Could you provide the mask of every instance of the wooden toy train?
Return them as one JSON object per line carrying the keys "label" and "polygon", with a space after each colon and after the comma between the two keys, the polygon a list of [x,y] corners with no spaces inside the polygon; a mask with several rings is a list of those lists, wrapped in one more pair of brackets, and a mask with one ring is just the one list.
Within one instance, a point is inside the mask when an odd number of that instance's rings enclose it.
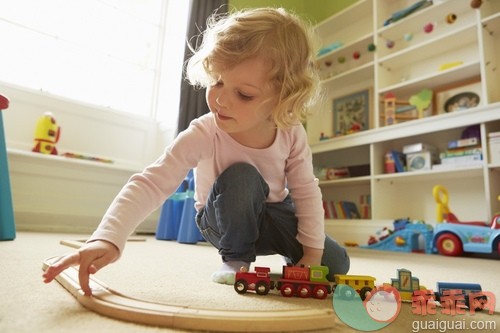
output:
{"label": "wooden toy train", "polygon": [[[234,288],[237,293],[242,294],[252,291],[259,295],[267,295],[272,288],[277,290],[285,297],[291,297],[323,299],[335,291],[344,299],[352,299],[357,292],[363,302],[376,288],[374,277],[362,275],[348,275],[334,274],[334,281],[330,282],[327,278],[329,271],[327,266],[312,266],[308,267],[287,265],[283,267],[281,275],[270,274],[270,267],[255,267],[253,272],[244,271],[236,272]],[[488,302],[487,292],[483,292],[480,285],[476,283],[437,282],[437,290],[431,295],[436,302],[446,298],[447,291],[454,290],[463,295],[464,305],[469,308],[473,305],[474,310],[481,311]],[[428,292],[427,288],[421,285],[418,278],[413,276],[411,271],[404,269],[397,269],[397,277],[391,279],[391,283],[384,283],[383,286],[391,286],[397,290],[401,301],[412,301],[416,291]],[[474,298],[469,300],[469,295]]]}
{"label": "wooden toy train", "polygon": [[[311,266],[310,267],[286,265],[280,277],[272,277],[270,273],[270,268],[266,267],[255,267],[254,272],[241,271],[236,273],[234,288],[237,293],[243,294],[250,290],[260,295],[267,295],[271,289],[278,289],[283,297],[289,297],[296,296],[302,298],[310,298],[323,299],[333,292],[335,286],[340,285],[348,285],[352,287],[360,294],[362,299],[375,288],[374,284],[375,278],[370,276],[354,275],[335,275],[335,283],[332,284],[327,278],[329,271],[327,266]],[[347,288],[343,295],[349,298]]]}

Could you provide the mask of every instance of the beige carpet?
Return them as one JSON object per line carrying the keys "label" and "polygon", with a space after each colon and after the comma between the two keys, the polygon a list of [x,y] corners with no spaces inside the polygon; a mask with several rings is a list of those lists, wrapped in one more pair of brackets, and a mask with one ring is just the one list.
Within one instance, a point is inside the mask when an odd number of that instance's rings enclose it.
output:
{"label": "beige carpet", "polygon": [[[284,298],[277,294],[262,297],[254,294],[239,295],[229,286],[220,285],[210,282],[210,275],[221,264],[216,250],[207,244],[185,245],[176,242],[158,241],[149,235],[145,242],[129,242],[121,260],[98,273],[97,278],[116,290],[133,297],[164,303],[216,309],[262,310],[314,308],[319,307],[332,308],[331,296],[326,300],[307,300],[292,298]],[[84,308],[56,282],[45,286],[41,281],[41,266],[44,259],[73,250],[59,244],[62,239],[81,239],[84,235],[29,233],[18,233],[17,240],[0,242],[0,262],[1,266],[0,281],[1,298],[0,307],[0,332],[171,332],[179,332],[177,330],[138,325],[104,317]],[[350,273],[376,276],[378,285],[396,276],[396,268],[409,268],[428,289],[434,289],[436,281],[479,282],[484,289],[500,296],[499,276],[500,267],[498,258],[451,258],[434,255],[409,254],[357,249],[349,249],[352,262]],[[405,303],[398,318],[381,332],[411,332],[415,321],[462,321],[467,325],[473,320],[483,325],[496,326],[495,332],[500,331],[500,316],[496,314],[459,315],[454,317],[441,315],[423,317],[411,314],[411,305]],[[281,272],[282,259],[278,256],[260,257],[257,264],[271,267],[273,272]],[[334,317],[335,332],[356,332]],[[473,330],[460,330],[460,332],[468,332]],[[495,310],[500,311],[498,303]]]}

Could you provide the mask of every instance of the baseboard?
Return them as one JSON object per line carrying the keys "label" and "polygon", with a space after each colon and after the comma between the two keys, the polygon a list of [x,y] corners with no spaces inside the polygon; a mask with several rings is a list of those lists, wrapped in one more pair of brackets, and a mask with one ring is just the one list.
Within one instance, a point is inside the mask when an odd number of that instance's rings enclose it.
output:
{"label": "baseboard", "polygon": [[[91,234],[96,228],[101,220],[102,216],[64,215],[62,214],[44,213],[24,212],[16,211],[15,215],[16,231],[64,233]],[[159,217],[159,210],[151,214],[136,230],[137,233],[148,234],[152,234],[156,232],[156,228]]]}

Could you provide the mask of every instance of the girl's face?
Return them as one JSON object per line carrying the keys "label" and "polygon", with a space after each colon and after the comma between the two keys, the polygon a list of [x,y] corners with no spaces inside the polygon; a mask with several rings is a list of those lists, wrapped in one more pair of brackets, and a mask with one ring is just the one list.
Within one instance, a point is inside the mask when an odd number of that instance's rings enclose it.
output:
{"label": "girl's face", "polygon": [[217,126],[233,137],[237,141],[244,145],[256,148],[263,148],[269,146],[274,140],[276,127],[270,117],[277,100],[277,92],[270,83],[269,76],[270,67],[261,58],[253,58],[244,61],[230,69],[224,70],[219,74],[219,78],[215,84],[207,88],[206,99],[211,112],[214,113]]}

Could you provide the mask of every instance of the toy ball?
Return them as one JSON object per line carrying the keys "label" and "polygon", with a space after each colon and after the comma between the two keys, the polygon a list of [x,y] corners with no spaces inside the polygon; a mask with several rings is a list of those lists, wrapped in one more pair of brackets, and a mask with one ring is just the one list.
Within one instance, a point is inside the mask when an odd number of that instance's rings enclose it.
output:
{"label": "toy ball", "polygon": [[470,6],[475,9],[479,8],[482,4],[482,0],[472,0]]}
{"label": "toy ball", "polygon": [[446,21],[449,25],[450,24],[454,23],[456,21],[457,17],[455,14],[451,13],[448,16],[447,14]]}
{"label": "toy ball", "polygon": [[411,33],[406,33],[404,36],[404,40],[409,42],[410,41],[413,39],[413,34]]}
{"label": "toy ball", "polygon": [[372,52],[376,50],[376,48],[375,44],[371,43],[367,46],[369,47],[367,48],[369,52]]}
{"label": "toy ball", "polygon": [[59,139],[61,130],[51,112],[47,112],[43,114],[43,116],[39,118],[36,124],[35,133],[33,152],[56,155],[58,154],[57,150],[55,146]]}
{"label": "toy ball", "polygon": [[392,48],[394,47],[395,43],[395,42],[391,40],[387,40],[386,43],[387,48],[391,49]]}
{"label": "toy ball", "polygon": [[425,33],[430,33],[432,32],[434,28],[434,24],[433,23],[429,23],[425,25],[423,29]]}
{"label": "toy ball", "polygon": [[358,59],[359,59],[361,55],[360,54],[358,51],[355,51],[353,54],[353,58],[357,60]]}

